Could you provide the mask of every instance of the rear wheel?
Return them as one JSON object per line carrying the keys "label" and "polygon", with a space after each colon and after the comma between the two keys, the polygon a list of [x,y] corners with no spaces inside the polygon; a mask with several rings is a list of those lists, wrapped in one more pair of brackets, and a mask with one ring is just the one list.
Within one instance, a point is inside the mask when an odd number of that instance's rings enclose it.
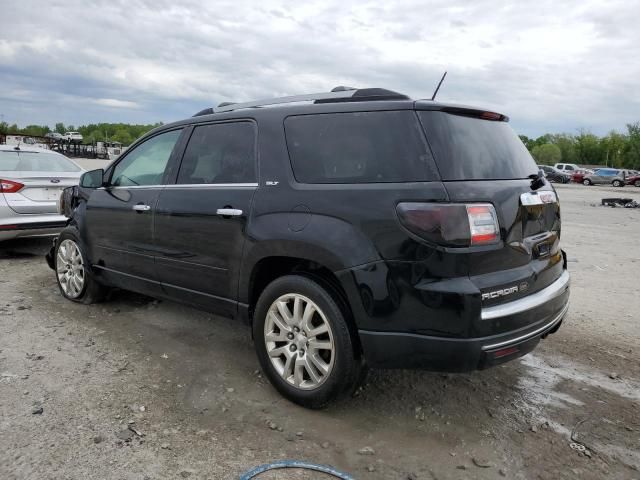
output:
{"label": "rear wheel", "polygon": [[634,184],[636,187],[640,187],[640,180],[636,180],[634,183]]}
{"label": "rear wheel", "polygon": [[584,179],[582,183],[587,186],[592,185],[592,182],[588,179]]}
{"label": "rear wheel", "polygon": [[618,180],[614,180],[612,183],[613,186],[616,187],[622,187],[624,185],[622,181]]}
{"label": "rear wheel", "polygon": [[74,228],[62,232],[56,244],[54,260],[55,264],[56,278],[60,291],[65,298],[75,302],[87,304],[95,303],[103,299],[108,290],[94,279]]}
{"label": "rear wheel", "polygon": [[262,368],[274,387],[286,398],[307,408],[320,408],[346,394],[350,393],[357,385],[362,373],[362,364],[357,354],[344,311],[340,307],[339,299],[334,298],[334,294],[315,281],[303,276],[289,275],[277,279],[267,286],[257,302],[253,326],[253,333],[257,354]]}

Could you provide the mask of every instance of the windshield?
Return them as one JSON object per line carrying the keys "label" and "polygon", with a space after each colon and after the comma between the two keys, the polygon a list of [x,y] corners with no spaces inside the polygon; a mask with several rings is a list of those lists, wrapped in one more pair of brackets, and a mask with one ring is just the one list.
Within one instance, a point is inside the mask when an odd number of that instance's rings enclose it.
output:
{"label": "windshield", "polygon": [[15,151],[0,151],[0,171],[47,172],[78,172],[82,170],[75,164],[63,156],[57,154],[44,152],[21,152]]}
{"label": "windshield", "polygon": [[523,179],[538,172],[535,162],[522,142],[506,122],[489,120],[453,114],[440,111],[423,111],[419,114],[434,155],[442,180],[480,180]]}

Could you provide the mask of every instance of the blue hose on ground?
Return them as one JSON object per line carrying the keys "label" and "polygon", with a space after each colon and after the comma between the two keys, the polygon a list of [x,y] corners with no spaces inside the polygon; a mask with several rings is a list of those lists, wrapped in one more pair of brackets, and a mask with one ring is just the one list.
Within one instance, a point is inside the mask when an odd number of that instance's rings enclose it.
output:
{"label": "blue hose on ground", "polygon": [[240,480],[249,480],[254,478],[264,472],[271,470],[289,468],[305,469],[325,473],[339,479],[346,480],[356,480],[350,475],[336,470],[330,466],[314,464],[293,460],[284,460],[258,466],[240,476]]}

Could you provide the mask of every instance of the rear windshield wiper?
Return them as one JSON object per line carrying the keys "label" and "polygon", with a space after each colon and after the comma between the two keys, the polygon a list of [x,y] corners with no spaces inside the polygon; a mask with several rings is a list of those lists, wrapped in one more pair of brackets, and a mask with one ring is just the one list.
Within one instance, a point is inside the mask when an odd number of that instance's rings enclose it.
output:
{"label": "rear windshield wiper", "polygon": [[533,174],[528,176],[529,179],[531,179],[531,184],[530,186],[531,190],[536,190],[540,188],[545,185],[545,178],[542,172],[539,171],[537,174]]}

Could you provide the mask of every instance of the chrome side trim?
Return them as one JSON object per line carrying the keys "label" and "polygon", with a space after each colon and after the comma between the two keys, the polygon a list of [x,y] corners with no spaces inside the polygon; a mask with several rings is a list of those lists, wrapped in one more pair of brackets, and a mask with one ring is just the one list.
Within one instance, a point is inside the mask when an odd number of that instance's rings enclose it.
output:
{"label": "chrome side trim", "polygon": [[520,313],[537,307],[549,301],[562,294],[570,284],[570,275],[566,269],[561,276],[552,284],[540,291],[517,300],[503,304],[490,307],[483,308],[481,314],[482,320],[489,320]]}
{"label": "chrome side trim", "polygon": [[186,188],[190,189],[199,188],[219,187],[236,188],[255,188],[260,185],[257,183],[206,183],[204,184],[170,184],[163,186],[166,188],[174,188],[172,189],[181,188]]}
{"label": "chrome side trim", "polygon": [[559,314],[550,322],[532,332],[530,332],[521,336],[490,345],[486,345],[482,347],[482,351],[493,350],[497,348],[505,347],[522,342],[541,334],[551,329],[563,319],[569,308],[569,304],[568,301]]}
{"label": "chrome side trim", "polygon": [[134,189],[138,190],[147,189],[161,189],[165,187],[165,185],[136,185],[132,186],[114,186],[102,187],[98,187],[97,190],[127,190]]}
{"label": "chrome side trim", "polygon": [[155,185],[121,186],[99,187],[98,190],[118,190],[141,189],[162,189],[166,188],[179,189],[183,189],[208,188],[213,187],[218,188],[222,187],[231,188],[256,188],[260,185],[257,183],[207,183],[203,184],[177,184]]}

